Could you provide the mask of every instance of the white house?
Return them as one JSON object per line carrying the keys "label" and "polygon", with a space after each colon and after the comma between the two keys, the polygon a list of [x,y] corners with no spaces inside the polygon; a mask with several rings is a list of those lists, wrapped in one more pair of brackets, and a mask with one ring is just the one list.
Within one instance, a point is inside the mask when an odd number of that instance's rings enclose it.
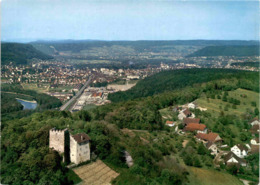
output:
{"label": "white house", "polygon": [[250,143],[252,144],[250,145],[260,145],[259,140],[259,138],[254,138],[256,139],[251,139]]}
{"label": "white house", "polygon": [[212,142],[208,142],[206,145],[207,148],[209,148],[207,149],[211,151],[211,155],[217,155],[218,151],[217,145],[216,144]]}
{"label": "white house", "polygon": [[178,119],[181,120],[185,119],[183,118],[188,118],[189,117],[193,118],[196,116],[192,113],[191,113],[189,109],[185,109],[185,110],[180,111],[178,115]]}
{"label": "white house", "polygon": [[241,166],[239,165],[243,166],[246,166],[246,162],[245,160],[240,158],[233,153],[234,152],[229,152],[224,158],[224,160],[227,166],[228,165],[234,165]]}
{"label": "white house", "polygon": [[189,103],[188,106],[188,108],[193,109],[197,108],[195,107],[197,106],[193,103]]}
{"label": "white house", "polygon": [[245,158],[243,157],[247,156],[248,152],[248,148],[242,145],[242,144],[238,144],[234,146],[231,148],[231,150],[234,154],[240,158]]}
{"label": "white house", "polygon": [[254,119],[250,122],[251,126],[257,125],[260,125],[260,121],[258,119]]}
{"label": "white house", "polygon": [[167,126],[172,127],[176,124],[172,121],[168,121],[167,119],[166,124]]}

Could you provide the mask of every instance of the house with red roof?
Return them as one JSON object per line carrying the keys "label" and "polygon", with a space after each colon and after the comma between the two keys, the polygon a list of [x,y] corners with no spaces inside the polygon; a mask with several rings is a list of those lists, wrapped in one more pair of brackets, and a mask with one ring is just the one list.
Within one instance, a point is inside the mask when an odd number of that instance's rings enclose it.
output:
{"label": "house with red roof", "polygon": [[172,121],[167,120],[166,123],[167,126],[172,127],[176,124]]}
{"label": "house with red roof", "polygon": [[187,125],[183,130],[185,131],[189,131],[191,132],[196,131],[198,133],[207,133],[207,130],[206,125],[197,123],[191,123]]}
{"label": "house with red roof", "polygon": [[208,142],[216,143],[217,142],[221,142],[222,140],[220,136],[216,133],[214,133],[212,132],[207,134],[203,133],[198,133],[196,136],[197,139],[202,140]]}
{"label": "house with red roof", "polygon": [[183,120],[183,124],[186,125],[190,124],[191,123],[198,123],[199,124],[200,123],[200,119],[198,118],[184,118]]}

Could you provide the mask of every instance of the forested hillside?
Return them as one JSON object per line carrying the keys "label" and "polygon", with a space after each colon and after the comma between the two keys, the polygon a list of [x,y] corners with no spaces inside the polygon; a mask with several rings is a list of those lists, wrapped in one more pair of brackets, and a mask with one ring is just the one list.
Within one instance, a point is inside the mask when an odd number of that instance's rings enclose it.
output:
{"label": "forested hillside", "polygon": [[189,55],[188,56],[188,57],[192,57],[209,56],[259,56],[259,45],[254,45],[250,46],[208,46],[193,53]]}
{"label": "forested hillside", "polygon": [[27,64],[28,60],[34,58],[45,60],[50,59],[52,59],[52,57],[43,53],[40,51],[35,49],[32,45],[28,44],[12,43],[4,43],[2,44],[1,45],[1,57],[2,65],[5,64],[7,64],[11,62],[14,64]]}
{"label": "forested hillside", "polygon": [[[258,83],[259,79],[258,78],[259,74],[256,72],[249,72],[236,70],[220,69],[183,69],[177,70],[164,71],[154,75],[146,78],[138,82],[134,87],[127,91],[114,93],[109,95],[109,99],[113,102],[118,102],[137,98],[150,96],[167,91],[170,91],[183,88],[188,86],[192,86],[196,84],[212,81],[212,80],[223,79],[235,78],[239,80],[238,83],[243,86],[244,84],[246,89],[247,88],[253,89],[254,91],[258,91]],[[250,83],[246,84],[246,79],[251,80]]]}
{"label": "forested hillside", "polygon": [[[131,100],[124,102],[110,104],[98,107],[89,112],[85,111],[81,111],[75,113],[55,111],[49,111],[41,113],[36,113],[30,116],[17,120],[4,121],[2,125],[1,160],[1,182],[8,184],[48,184],[52,183],[57,184],[72,184],[73,180],[68,169],[65,168],[58,154],[48,149],[48,130],[54,127],[61,129],[68,127],[75,133],[80,132],[86,132],[91,138],[91,151],[95,153],[98,157],[115,168],[120,174],[119,178],[112,181],[116,184],[187,184],[187,177],[189,174],[187,166],[204,167],[214,170],[211,156],[203,145],[196,146],[195,142],[191,139],[186,147],[182,147],[183,137],[172,133],[164,125],[159,110],[171,106],[183,104],[196,100],[204,93],[210,97],[223,91],[230,91],[239,88],[243,88],[257,90],[258,82],[258,73],[236,72],[230,71],[226,76],[221,79],[215,79],[210,82],[191,87],[186,87],[182,89],[177,89],[137,100]],[[131,154],[135,162],[131,168],[126,167],[123,151],[126,150]],[[143,129],[130,136],[123,132],[122,128],[135,129]],[[209,117],[211,115],[198,111],[198,115]],[[230,119],[225,115],[223,118],[216,119],[216,122],[220,122],[224,119]],[[249,114],[245,121],[251,120],[254,115]],[[203,72],[194,72],[199,77]],[[241,78],[236,77],[238,73]],[[190,76],[191,79],[196,76]],[[225,129],[222,132],[226,134]],[[130,133],[134,131],[127,131]]]}

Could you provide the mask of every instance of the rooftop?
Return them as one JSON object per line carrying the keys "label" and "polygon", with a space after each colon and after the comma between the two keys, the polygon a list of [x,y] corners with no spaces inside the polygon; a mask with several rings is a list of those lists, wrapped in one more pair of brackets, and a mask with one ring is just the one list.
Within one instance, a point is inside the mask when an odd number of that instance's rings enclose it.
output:
{"label": "rooftop", "polygon": [[87,134],[83,133],[80,133],[72,136],[78,144],[84,143],[85,142],[91,140],[90,138]]}

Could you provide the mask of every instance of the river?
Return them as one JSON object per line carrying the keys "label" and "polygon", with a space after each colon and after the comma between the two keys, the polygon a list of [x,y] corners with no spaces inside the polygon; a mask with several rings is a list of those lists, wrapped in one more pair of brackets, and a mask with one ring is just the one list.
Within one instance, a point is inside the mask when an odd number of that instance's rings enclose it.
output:
{"label": "river", "polygon": [[23,110],[34,109],[37,107],[37,102],[35,101],[29,101],[16,98],[16,100],[22,104],[23,106]]}

